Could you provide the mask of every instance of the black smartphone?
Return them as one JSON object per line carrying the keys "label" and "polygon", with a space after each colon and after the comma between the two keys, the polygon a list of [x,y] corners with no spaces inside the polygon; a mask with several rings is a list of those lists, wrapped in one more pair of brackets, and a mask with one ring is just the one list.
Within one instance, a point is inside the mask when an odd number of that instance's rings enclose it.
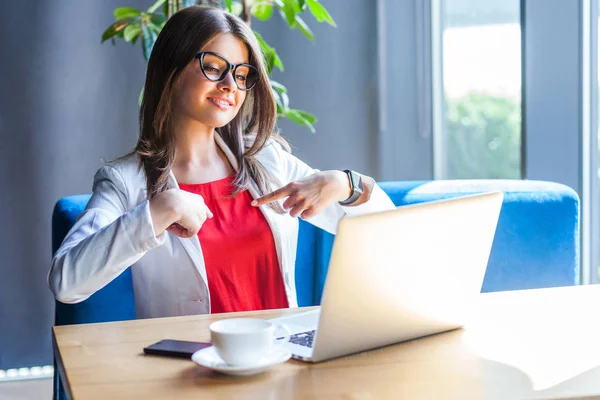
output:
{"label": "black smartphone", "polygon": [[186,358],[190,359],[195,352],[204,348],[211,346],[211,343],[197,342],[184,341],[168,339],[165,339],[144,348],[144,354],[159,355],[182,358]]}

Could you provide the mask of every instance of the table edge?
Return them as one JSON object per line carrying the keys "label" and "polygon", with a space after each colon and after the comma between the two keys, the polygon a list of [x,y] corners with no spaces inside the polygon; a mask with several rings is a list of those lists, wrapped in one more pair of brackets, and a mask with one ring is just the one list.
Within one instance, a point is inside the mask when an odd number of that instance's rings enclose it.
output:
{"label": "table edge", "polygon": [[[56,338],[55,330],[53,325],[52,330],[52,342],[55,365],[56,367],[54,372],[55,376],[59,372],[59,377],[62,384],[63,389],[68,399],[74,399],[71,390],[70,383],[67,377],[60,351]],[[60,386],[53,382],[55,397],[54,395],[53,400],[58,400],[59,396]]]}

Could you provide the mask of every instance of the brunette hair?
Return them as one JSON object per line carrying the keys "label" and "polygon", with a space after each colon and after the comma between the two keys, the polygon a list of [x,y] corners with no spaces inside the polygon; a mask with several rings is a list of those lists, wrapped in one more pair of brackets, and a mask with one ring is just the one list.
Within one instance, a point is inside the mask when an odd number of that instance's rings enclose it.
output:
{"label": "brunette hair", "polygon": [[[175,158],[175,144],[173,128],[174,85],[182,71],[211,39],[222,33],[231,33],[246,44],[249,54],[248,62],[257,68],[260,80],[247,94],[245,101],[234,119],[226,125],[216,129],[236,158],[239,168],[237,175],[233,182],[234,189],[232,195],[248,188],[252,179],[256,182],[262,195],[267,193],[273,178],[254,156],[267,145],[270,138],[276,140],[289,152],[289,146],[274,130],[277,116],[275,99],[270,87],[269,80],[260,46],[251,29],[239,18],[218,8],[203,6],[192,6],[179,11],[168,20],[155,42],[148,64],[142,102],[139,115],[140,135],[134,152],[139,155],[141,167],[145,169],[148,199],[167,189],[168,176]],[[278,212],[284,211],[274,202],[272,206]]]}

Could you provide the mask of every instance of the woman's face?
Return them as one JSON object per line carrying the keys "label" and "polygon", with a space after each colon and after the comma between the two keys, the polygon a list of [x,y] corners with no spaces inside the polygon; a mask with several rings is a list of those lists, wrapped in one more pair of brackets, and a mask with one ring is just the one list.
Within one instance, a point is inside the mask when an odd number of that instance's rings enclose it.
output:
{"label": "woman's face", "polygon": [[[214,82],[208,79],[203,73],[198,58],[194,58],[192,62],[183,70],[176,84],[174,101],[175,107],[175,119],[193,119],[211,128],[217,128],[226,125],[236,116],[246,97],[246,91],[239,90],[230,71],[222,81]],[[218,35],[199,51],[204,52],[211,52],[219,54],[232,64],[236,65],[249,62],[247,48],[245,43],[230,33],[224,33]]]}

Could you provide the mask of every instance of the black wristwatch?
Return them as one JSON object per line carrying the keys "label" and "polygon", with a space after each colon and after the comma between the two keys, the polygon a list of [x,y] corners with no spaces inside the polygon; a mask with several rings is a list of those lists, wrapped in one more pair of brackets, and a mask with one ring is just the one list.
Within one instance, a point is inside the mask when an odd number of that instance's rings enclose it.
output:
{"label": "black wristwatch", "polygon": [[353,203],[363,194],[364,190],[362,182],[361,176],[355,172],[350,170],[344,170],[343,172],[347,174],[349,182],[352,192],[350,196],[345,200],[339,202],[339,204],[344,205],[349,205]]}

